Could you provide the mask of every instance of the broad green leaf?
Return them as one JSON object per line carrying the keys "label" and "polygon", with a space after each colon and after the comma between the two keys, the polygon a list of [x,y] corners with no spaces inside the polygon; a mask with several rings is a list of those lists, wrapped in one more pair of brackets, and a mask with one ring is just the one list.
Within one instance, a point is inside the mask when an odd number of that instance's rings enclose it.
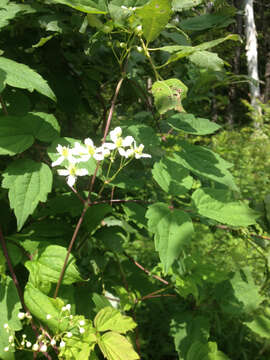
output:
{"label": "broad green leaf", "polygon": [[207,51],[198,51],[189,56],[189,60],[196,65],[200,67],[208,70],[217,71],[222,71],[224,66],[224,63],[222,59],[215,53]]}
{"label": "broad green leaf", "polygon": [[234,22],[234,20],[231,16],[220,14],[206,14],[198,16],[197,16],[183,20],[180,22],[180,26],[183,30],[194,31],[200,31],[208,29],[215,27],[227,27],[230,23]]}
{"label": "broad green leaf", "polygon": [[118,226],[112,226],[108,227],[102,226],[99,230],[95,232],[94,236],[97,238],[99,242],[104,244],[106,248],[114,252],[118,253],[122,253],[124,251],[123,250],[122,246],[124,241],[122,232],[122,228]]}
{"label": "broad green leaf", "polygon": [[152,92],[154,97],[156,109],[162,114],[169,110],[174,109],[180,111],[184,111],[181,102],[186,96],[188,89],[179,79],[172,79],[174,78],[162,81],[157,81],[153,84],[152,88]]}
{"label": "broad green leaf", "polygon": [[46,202],[47,196],[51,190],[52,184],[52,174],[50,169],[45,163],[38,163],[28,159],[19,159],[10,164],[4,172],[3,175],[4,178],[2,184],[3,188],[9,189],[8,196],[9,194],[10,207],[14,210],[17,220],[18,232],[22,228],[29,215],[33,213],[39,202]]}
{"label": "broad green leaf", "polygon": [[158,162],[156,162],[152,171],[153,177],[156,181],[159,186],[167,193],[171,195],[179,196],[187,192],[192,186],[193,182],[193,178],[189,175],[189,171],[170,158],[168,157],[164,157]]}
{"label": "broad green leaf", "polygon": [[149,230],[155,234],[155,248],[159,253],[160,259],[164,267],[164,272],[167,273],[173,263],[178,257],[186,244],[190,241],[194,231],[192,222],[189,216],[181,210],[173,210],[169,208],[169,206],[163,203],[156,203],[148,208],[146,215],[148,219],[148,224]]}
{"label": "broad green leaf", "polygon": [[105,358],[109,360],[134,360],[139,359],[139,357],[128,340],[123,336],[115,332],[110,331],[102,335],[98,340],[98,344]]}
{"label": "broad green leaf", "polygon": [[[21,322],[18,318],[18,314],[22,306],[18,294],[17,290],[12,279],[8,276],[2,276],[0,284],[0,312],[1,316],[0,325],[0,358],[4,360],[14,360],[14,354],[11,349],[9,352],[5,352],[4,348],[9,345],[8,338],[14,331],[18,331],[22,329],[22,325]],[[8,324],[13,331],[11,333],[7,333],[4,328],[4,324]]]}
{"label": "broad green leaf", "polygon": [[127,18],[133,14],[133,8],[141,6],[147,3],[149,1],[147,0],[113,0],[109,2],[108,7],[110,14],[111,17],[115,23],[120,24],[124,24],[124,22]]}
{"label": "broad green leaf", "polygon": [[4,90],[5,86],[6,73],[1,69],[0,70],[0,93]]}
{"label": "broad green leaf", "polygon": [[182,113],[177,114],[179,113],[173,115],[165,121],[173,128],[173,129],[187,133],[197,135],[204,135],[211,134],[220,129],[220,125],[203,118],[197,118],[192,114]]}
{"label": "broad green leaf", "polygon": [[[67,252],[66,248],[58,245],[50,245],[43,249],[40,255],[34,260],[25,262],[25,265],[31,275],[37,273],[40,281],[44,282],[49,281],[47,282],[57,283],[59,279],[61,271],[63,267]],[[62,283],[68,285],[78,281],[82,280],[76,266],[74,256],[70,253],[68,264],[66,268]]]}
{"label": "broad green leaf", "polygon": [[31,92],[35,90],[40,93],[46,96],[55,101],[56,101],[55,95],[49,86],[46,80],[45,80],[36,72],[26,65],[14,61],[10,59],[4,57],[0,57],[0,68],[6,73],[6,77],[5,82],[9,85],[14,87],[26,89]]}
{"label": "broad green leaf", "polygon": [[232,200],[231,196],[231,192],[224,189],[200,188],[195,191],[192,195],[192,203],[197,212],[201,215],[215,220],[219,222],[234,226],[247,226],[251,225],[256,224],[256,220],[259,216],[259,214],[250,208],[249,209],[248,205],[242,202]]}
{"label": "broad green leaf", "polygon": [[135,14],[141,19],[142,25],[143,35],[147,42],[148,43],[156,39],[160,33],[168,23],[171,15],[171,0],[151,0],[147,4],[135,10]]}
{"label": "broad green leaf", "polygon": [[245,325],[252,331],[260,336],[260,337],[268,339],[270,338],[270,319],[264,315],[256,315],[253,321],[249,322],[245,322]]}
{"label": "broad green leaf", "polygon": [[123,209],[125,213],[130,220],[135,222],[139,227],[145,227],[146,225],[146,217],[145,219],[146,208],[141,205],[137,203],[132,202],[128,202],[123,204],[122,205]]}
{"label": "broad green leaf", "polygon": [[187,354],[186,360],[229,360],[229,359],[223,352],[219,351],[216,343],[214,342],[203,343],[199,341],[195,341],[191,346]]}
{"label": "broad green leaf", "polygon": [[124,334],[128,331],[129,331],[133,330],[136,326],[136,324],[131,317],[123,315],[122,315],[120,311],[110,306],[107,306],[99,311],[94,320],[94,324],[97,330],[101,332],[109,330]]}
{"label": "broad green leaf", "polygon": [[70,7],[82,12],[96,14],[106,14],[107,12],[106,0],[98,0],[94,1],[90,0],[53,0],[54,3],[59,3]]}
{"label": "broad green leaf", "polygon": [[10,2],[7,0],[1,0],[0,5],[0,28],[1,28],[9,24],[9,21],[15,18],[18,14],[22,15],[32,13],[36,11],[29,5],[16,3],[15,1]]}
{"label": "broad green leaf", "polygon": [[181,11],[189,9],[199,5],[204,1],[202,0],[172,0],[172,7],[174,11]]}
{"label": "broad green leaf", "polygon": [[95,306],[95,307],[94,311],[98,312],[102,309],[106,307],[111,306],[111,304],[110,302],[105,296],[97,294],[98,293],[93,293],[92,296],[92,301],[94,302]]}
{"label": "broad green leaf", "polygon": [[101,225],[101,223],[105,216],[112,212],[112,207],[108,204],[96,204],[98,205],[94,205],[88,209],[85,215],[84,220],[84,225],[87,227],[87,231],[90,233],[94,231],[92,230],[96,230],[97,227]]}
{"label": "broad green leaf", "polygon": [[210,332],[210,328],[209,317],[197,315],[191,312],[186,312],[186,309],[182,309],[178,312],[175,312],[172,319],[170,327],[170,332],[174,340],[176,350],[182,358],[186,359],[187,353],[194,342],[199,341],[206,344],[209,337]]}
{"label": "broad green leaf", "polygon": [[193,173],[200,177],[212,180],[225,185],[233,190],[238,191],[238,189],[231,174],[228,169],[233,165],[221,158],[220,156],[209,149],[198,145],[195,146],[185,141],[179,141],[179,145],[182,147],[181,151],[174,154],[175,161],[188,169]]}
{"label": "broad green leaf", "polygon": [[191,46],[179,46],[178,44],[179,50],[178,52],[177,50],[177,46],[172,47],[166,46],[158,49],[162,51],[173,52],[173,53],[169,58],[166,63],[160,66],[161,67],[167,66],[169,63],[177,61],[182,58],[189,56],[198,51],[204,51],[212,48],[222,43],[227,40],[240,41],[240,39],[238,35],[234,34],[230,34],[225,37],[203,43],[193,47]]}
{"label": "broad green leaf", "polygon": [[[51,329],[56,332],[57,331],[66,331],[69,327],[69,320],[63,316],[61,308],[65,305],[63,301],[59,299],[54,299],[49,297],[36,288],[31,283],[27,283],[24,294],[24,299],[25,303],[31,314],[44,323]],[[48,314],[52,316],[48,320],[47,316]]]}

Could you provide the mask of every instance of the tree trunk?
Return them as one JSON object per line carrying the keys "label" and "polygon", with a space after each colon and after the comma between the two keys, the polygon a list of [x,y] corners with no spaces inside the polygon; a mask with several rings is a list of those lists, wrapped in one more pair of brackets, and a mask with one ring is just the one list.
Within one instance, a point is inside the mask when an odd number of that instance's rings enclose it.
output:
{"label": "tree trunk", "polygon": [[258,105],[256,101],[260,96],[260,91],[258,70],[258,66],[257,43],[257,36],[255,22],[254,17],[253,4],[253,0],[244,0],[245,22],[246,44],[246,53],[248,70],[248,74],[250,78],[254,79],[257,83],[250,83],[250,92],[251,104],[259,111]]}

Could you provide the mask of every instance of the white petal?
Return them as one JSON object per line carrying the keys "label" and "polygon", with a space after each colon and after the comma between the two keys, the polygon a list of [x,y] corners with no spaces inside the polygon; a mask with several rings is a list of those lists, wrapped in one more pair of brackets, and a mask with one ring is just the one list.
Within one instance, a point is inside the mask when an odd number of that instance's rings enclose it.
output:
{"label": "white petal", "polygon": [[89,174],[87,169],[83,168],[81,169],[76,169],[76,175],[79,176],[84,176]]}
{"label": "white petal", "polygon": [[120,155],[127,158],[128,157],[126,151],[122,148],[118,148],[118,151]]}
{"label": "white petal", "polygon": [[63,145],[58,144],[57,149],[56,147],[57,152],[62,154],[63,147],[61,146]]}
{"label": "white petal", "polygon": [[65,158],[63,157],[65,156],[60,156],[60,157],[50,165],[53,167],[59,165],[63,162]]}
{"label": "white petal", "polygon": [[69,175],[69,170],[63,169],[59,169],[61,170],[57,170],[58,174],[61,176],[65,176]]}
{"label": "white petal", "polygon": [[122,134],[122,129],[120,127],[116,127],[115,129],[110,132],[110,137],[113,142],[116,142],[117,138],[121,136]]}
{"label": "white petal", "polygon": [[89,138],[88,138],[84,140],[84,143],[88,146],[94,147],[94,145],[93,141]]}
{"label": "white petal", "polygon": [[100,161],[104,160],[104,156],[103,153],[96,153],[92,156],[97,160]]}
{"label": "white petal", "polygon": [[113,143],[105,143],[104,142],[103,147],[108,149],[111,150],[115,149],[116,147],[117,146]]}
{"label": "white petal", "polygon": [[131,146],[134,141],[134,138],[132,136],[128,136],[124,138],[123,141],[122,145],[125,147],[130,146]]}
{"label": "white petal", "polygon": [[71,187],[73,187],[74,183],[75,185],[76,177],[72,175],[69,175],[67,181],[68,185]]}

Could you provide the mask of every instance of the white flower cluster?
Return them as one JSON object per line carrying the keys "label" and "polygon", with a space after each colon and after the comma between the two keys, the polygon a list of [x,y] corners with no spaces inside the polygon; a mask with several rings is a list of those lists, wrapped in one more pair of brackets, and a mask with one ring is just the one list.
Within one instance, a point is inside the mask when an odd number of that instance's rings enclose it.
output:
{"label": "white flower cluster", "polygon": [[135,157],[136,159],[145,158],[150,158],[151,155],[143,153],[144,146],[142,143],[137,147],[135,139],[131,136],[122,137],[122,128],[117,127],[110,132],[110,138],[112,142],[105,142],[101,147],[96,147],[90,138],[84,139],[84,145],[82,145],[78,142],[75,142],[73,149],[59,144],[56,149],[59,155],[58,159],[52,163],[52,167],[60,165],[64,160],[68,160],[68,166],[64,169],[58,170],[58,174],[62,176],[66,176],[68,185],[72,187],[75,183],[78,176],[83,176],[88,175],[88,170],[84,168],[78,168],[77,164],[83,162],[87,162],[91,157],[98,161],[101,161],[110,156],[113,160],[112,152],[114,155],[116,151],[125,159]]}

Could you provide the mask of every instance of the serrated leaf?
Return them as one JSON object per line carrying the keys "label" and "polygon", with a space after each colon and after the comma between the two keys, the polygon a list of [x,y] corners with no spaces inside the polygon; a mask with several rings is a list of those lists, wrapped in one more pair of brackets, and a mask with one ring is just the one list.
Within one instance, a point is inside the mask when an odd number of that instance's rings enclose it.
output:
{"label": "serrated leaf", "polygon": [[70,7],[82,12],[96,14],[105,14],[107,13],[107,9],[106,2],[103,0],[91,1],[93,0],[53,0],[54,3],[59,3]]}
{"label": "serrated leaf", "polygon": [[196,65],[202,68],[213,71],[222,71],[224,66],[224,64],[223,60],[219,57],[217,53],[215,53],[207,51],[198,51],[189,56],[189,60]]}
{"label": "serrated leaf", "polygon": [[22,329],[22,325],[20,320],[18,318],[18,314],[22,306],[19,298],[18,293],[13,281],[9,276],[1,277],[0,290],[0,315],[1,313],[0,322],[0,335],[0,358],[4,360],[14,360],[14,354],[10,350],[8,353],[4,351],[4,348],[9,345],[8,337],[11,335],[4,330],[4,324],[8,324],[10,328],[14,331],[18,331]]}
{"label": "serrated leaf", "polygon": [[244,203],[239,201],[233,201],[231,198],[231,192],[224,189],[200,188],[195,191],[192,195],[192,203],[198,213],[201,215],[229,225],[236,226],[248,226],[256,223],[256,220],[259,216],[259,214],[250,208]]}
{"label": "serrated leaf", "polygon": [[260,337],[268,339],[270,338],[270,319],[267,317],[263,315],[256,315],[253,321],[249,322],[245,322],[245,325],[252,331],[260,336]]}
{"label": "serrated leaf", "polygon": [[[43,282],[48,282],[57,283],[59,279],[61,271],[63,267],[67,252],[66,248],[58,245],[48,245],[41,253],[36,260],[28,261],[24,264],[31,274],[37,273],[40,281]],[[66,268],[62,283],[68,285],[78,281],[81,281],[82,279],[77,269],[74,256],[70,253],[68,264]]]}
{"label": "serrated leaf", "polygon": [[217,124],[208,120],[208,119],[201,118],[197,118],[192,114],[182,113],[172,115],[171,117],[166,120],[171,127],[176,130],[185,132],[186,133],[197,135],[204,135],[211,134],[220,129],[221,127]]}
{"label": "serrated leaf", "polygon": [[195,341],[191,346],[187,354],[186,360],[229,360],[229,359],[223,352],[219,351],[216,343],[214,342],[203,343],[199,341]]}
{"label": "serrated leaf", "polygon": [[[65,304],[59,298],[55,299],[51,298],[44,294],[38,289],[34,287],[32,283],[27,283],[24,294],[24,299],[25,303],[31,314],[44,323],[51,329],[58,332],[61,331],[66,331],[69,327],[69,320],[62,315],[62,307]],[[47,316],[48,314],[52,316],[48,320]]]}
{"label": "serrated leaf", "polygon": [[128,330],[129,331],[133,330],[136,326],[136,324],[131,317],[123,315],[122,315],[120,311],[110,306],[107,306],[99,311],[94,320],[94,324],[98,331],[104,331],[111,330],[116,332],[125,334]]}
{"label": "serrated leaf", "polygon": [[186,96],[188,89],[179,79],[172,79],[174,78],[162,81],[157,81],[153,84],[152,88],[152,92],[154,97],[156,109],[162,114],[169,110],[174,109],[180,111],[184,111],[181,102]]}
{"label": "serrated leaf", "polygon": [[164,272],[167,273],[170,267],[180,254],[183,248],[190,240],[194,231],[192,222],[189,216],[184,212],[180,210],[173,210],[169,209],[169,206],[163,203],[156,203],[148,208],[146,215],[148,219],[148,224],[149,230],[155,234],[155,248],[159,253],[160,259],[164,267]]}
{"label": "serrated leaf", "polygon": [[151,0],[147,4],[135,10],[135,14],[141,19],[142,25],[143,35],[147,42],[148,43],[156,39],[160,33],[168,23],[171,15],[171,0]]}
{"label": "serrated leaf", "polygon": [[10,2],[7,0],[1,0],[0,9],[0,28],[1,28],[9,24],[9,21],[16,17],[19,13],[23,15],[24,14],[32,13],[36,11],[29,5],[23,4],[19,4],[14,2]]}
{"label": "serrated leaf", "polygon": [[[179,51],[178,51],[170,56],[166,63],[160,66],[160,67],[164,67],[173,62],[177,61],[182,58],[189,56],[198,51],[202,51],[213,48],[214,47],[228,40],[236,41],[240,41],[240,37],[238,35],[234,34],[230,34],[225,37],[202,43],[202,44],[193,47],[191,46],[179,46]],[[168,51],[168,48],[164,47],[162,47],[158,49],[161,50]]]}
{"label": "serrated leaf", "polygon": [[166,192],[171,195],[179,196],[187,192],[192,186],[193,182],[193,178],[189,175],[189,171],[170,158],[169,157],[165,157],[158,162],[156,162],[152,171],[153,177],[156,181],[159,186]]}
{"label": "serrated leaf", "polygon": [[31,92],[35,90],[40,93],[48,97],[54,101],[56,101],[56,97],[46,81],[36,72],[26,65],[14,61],[10,59],[4,57],[0,57],[0,68],[6,73],[6,77],[5,82],[9,85],[14,87],[26,89]]}
{"label": "serrated leaf", "polygon": [[132,346],[127,339],[123,336],[115,332],[110,332],[105,333],[98,341],[98,344],[105,358],[109,360],[135,360],[139,359],[139,355],[135,352]]}
{"label": "serrated leaf", "polygon": [[192,145],[187,142],[183,141],[179,141],[179,144],[182,148],[181,152],[175,153],[173,157],[174,157],[175,161],[188,169],[193,173],[200,177],[213,180],[217,182],[225,185],[233,190],[238,191],[238,189],[234,181],[232,174],[227,170],[233,165],[223,159],[217,154],[209,149],[198,145]]}
{"label": "serrated leaf", "polygon": [[5,86],[6,73],[1,69],[0,70],[0,93],[4,90]]}
{"label": "serrated leaf", "polygon": [[227,27],[230,23],[234,22],[234,19],[230,16],[221,14],[206,14],[198,16],[197,16],[183,20],[180,22],[180,26],[183,30],[194,31],[200,31],[208,29],[215,27]]}
{"label": "serrated leaf", "polygon": [[38,163],[28,159],[19,159],[10,164],[3,174],[4,178],[2,184],[3,188],[9,189],[8,196],[9,194],[10,207],[14,210],[17,220],[18,232],[22,228],[29,215],[33,213],[39,202],[46,202],[47,196],[52,187],[52,174],[50,169],[45,163]]}

